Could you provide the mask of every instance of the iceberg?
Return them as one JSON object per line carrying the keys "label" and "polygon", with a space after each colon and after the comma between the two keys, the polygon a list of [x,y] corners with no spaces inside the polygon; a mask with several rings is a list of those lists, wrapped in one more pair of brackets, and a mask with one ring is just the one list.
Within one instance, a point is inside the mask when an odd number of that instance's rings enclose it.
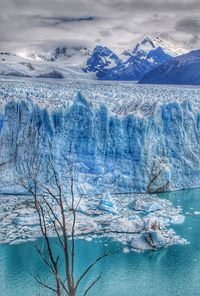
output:
{"label": "iceberg", "polygon": [[169,238],[164,236],[164,235],[162,232],[158,231],[153,231],[149,232],[143,233],[139,235],[132,239],[131,244],[132,248],[138,250],[145,251],[143,250],[157,249],[165,246],[169,244],[170,242]]}
{"label": "iceberg", "polygon": [[135,209],[137,211],[143,211],[148,213],[149,212],[153,212],[158,211],[162,209],[162,205],[158,202],[157,196],[156,198],[151,197],[151,199],[150,200],[146,200],[142,198],[140,197],[142,196],[138,196],[130,203],[129,207]]}
{"label": "iceberg", "polygon": [[99,209],[115,215],[119,214],[118,213],[115,202],[112,200],[110,196],[106,195],[101,199],[99,206]]}

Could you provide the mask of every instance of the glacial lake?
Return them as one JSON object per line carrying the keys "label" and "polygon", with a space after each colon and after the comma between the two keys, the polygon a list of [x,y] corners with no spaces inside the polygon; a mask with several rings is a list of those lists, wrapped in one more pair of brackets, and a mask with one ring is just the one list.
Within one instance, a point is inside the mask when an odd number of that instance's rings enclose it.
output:
{"label": "glacial lake", "polygon": [[[114,242],[109,239],[95,239],[91,241],[77,240],[76,245],[76,268],[81,272],[86,268],[87,264],[92,262],[95,258],[101,255],[105,252],[113,252],[120,249],[122,251],[114,255],[106,258],[97,264],[95,268],[86,279],[81,288],[84,289],[90,281],[100,274],[103,276],[88,295],[93,296],[191,296],[200,296],[200,189],[189,190],[158,194],[160,197],[168,199],[176,206],[181,206],[185,217],[185,223],[172,226],[178,234],[187,239],[189,243],[185,245],[178,245],[161,249],[157,251],[149,251],[142,253],[133,253],[135,252],[123,253],[124,246],[117,242]],[[17,245],[10,245],[4,244],[0,245],[0,296],[42,296],[53,295],[45,289],[40,287],[36,282],[30,273],[39,274],[45,280],[52,282],[52,277],[36,252],[32,242],[29,242]],[[58,252],[60,252],[55,239],[53,239]]]}

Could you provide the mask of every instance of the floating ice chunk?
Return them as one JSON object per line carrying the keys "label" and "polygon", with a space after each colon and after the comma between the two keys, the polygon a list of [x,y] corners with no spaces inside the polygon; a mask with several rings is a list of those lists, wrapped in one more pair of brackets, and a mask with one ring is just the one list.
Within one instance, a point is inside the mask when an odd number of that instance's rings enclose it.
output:
{"label": "floating ice chunk", "polygon": [[123,253],[129,253],[131,251],[126,247],[124,248],[123,249]]}
{"label": "floating ice chunk", "polygon": [[[106,237],[113,239],[124,244],[124,248],[133,249],[139,251],[143,251],[147,249],[156,249],[161,247],[187,242],[180,237],[176,235],[175,231],[169,228],[170,224],[175,223],[182,223],[184,218],[181,213],[181,208],[173,208],[172,204],[168,201],[163,199],[159,199],[156,195],[134,194],[113,195],[109,196],[103,196],[100,202],[98,197],[93,195],[82,198],[77,212],[76,221],[76,235],[88,241],[95,238]],[[0,204],[1,212],[0,242],[15,243],[19,243],[22,241],[33,240],[41,235],[40,228],[38,222],[37,214],[33,206],[32,197],[26,196],[19,198],[6,196],[1,198]],[[138,198],[143,203],[154,203],[160,205],[162,209],[150,212],[140,211],[133,211],[130,206],[130,202]],[[66,209],[66,215],[70,228],[72,223],[71,216],[72,214],[70,210]],[[55,236],[54,229],[48,220],[48,228],[50,236]],[[113,212],[117,214],[113,216]]]}
{"label": "floating ice chunk", "polygon": [[168,242],[169,238],[165,237],[161,231],[150,231],[138,235],[132,238],[131,245],[134,249],[138,249],[144,251],[144,250],[161,248],[162,247],[168,244]]}
{"label": "floating ice chunk", "polygon": [[77,211],[81,213],[87,214],[88,212],[88,208],[86,204],[82,203],[80,203],[77,208]]}
{"label": "floating ice chunk", "polygon": [[78,235],[90,233],[97,232],[101,230],[101,225],[99,225],[90,217],[85,216],[87,215],[82,215],[78,217],[77,221],[76,230],[76,234]]}
{"label": "floating ice chunk", "polygon": [[116,232],[133,233],[139,232],[143,230],[144,228],[144,223],[140,217],[136,218],[138,219],[131,220],[127,218],[118,218],[118,219],[111,222],[110,225],[110,230]]}
{"label": "floating ice chunk", "polygon": [[86,237],[85,240],[88,241],[92,241],[92,237]]}
{"label": "floating ice chunk", "polygon": [[17,239],[15,240],[11,242],[10,241],[10,245],[18,245],[24,243],[24,240],[22,239]]}
{"label": "floating ice chunk", "polygon": [[110,196],[106,196],[102,198],[99,205],[99,209],[110,213],[116,215],[118,214],[118,211],[115,203],[111,198]]}
{"label": "floating ice chunk", "polygon": [[138,196],[130,203],[129,207],[137,211],[152,212],[158,211],[162,209],[162,205],[157,201],[154,199],[151,200],[151,196],[147,196],[149,197],[149,201],[147,198],[142,198],[139,196]]}
{"label": "floating ice chunk", "polygon": [[39,224],[39,219],[37,215],[33,215],[31,216],[18,216],[14,218],[12,222],[17,225],[35,225]]}
{"label": "floating ice chunk", "polygon": [[151,231],[143,234],[145,238],[149,243],[149,245],[153,248],[159,248],[165,246],[167,242],[166,237],[165,238],[161,231]]}
{"label": "floating ice chunk", "polygon": [[160,222],[157,217],[151,217],[153,218],[145,219],[145,229],[148,230],[152,230],[156,231],[160,230]]}
{"label": "floating ice chunk", "polygon": [[143,234],[139,234],[139,235],[134,236],[131,242],[131,247],[132,245],[133,249],[145,251],[144,250],[152,249],[152,248],[148,242]]}
{"label": "floating ice chunk", "polygon": [[200,215],[200,211],[196,211],[195,210],[194,215]]}
{"label": "floating ice chunk", "polygon": [[170,223],[175,224],[182,224],[184,222],[185,218],[185,216],[181,215],[175,215],[174,217],[173,215],[170,221]]}

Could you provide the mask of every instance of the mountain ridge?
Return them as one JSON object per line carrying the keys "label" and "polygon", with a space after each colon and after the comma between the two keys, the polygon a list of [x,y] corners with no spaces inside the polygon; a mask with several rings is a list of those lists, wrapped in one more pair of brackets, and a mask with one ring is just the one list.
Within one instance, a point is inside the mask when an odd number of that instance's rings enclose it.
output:
{"label": "mountain ridge", "polygon": [[142,77],[139,83],[142,84],[168,84],[191,85],[200,85],[200,50],[195,50],[186,54],[180,55],[182,56],[175,57],[152,70]]}
{"label": "mountain ridge", "polygon": [[[97,79],[104,80],[138,80],[149,71],[156,66],[170,59],[171,57],[169,54],[165,53],[163,49],[159,46],[156,46],[151,39],[147,37],[135,46],[131,53],[126,53],[123,55],[128,57],[124,62],[116,56],[110,49],[106,48],[109,53],[110,61],[107,60],[108,56],[105,51],[102,51],[102,55],[100,57],[97,53],[98,48],[95,47],[91,56],[87,61],[87,67],[83,69],[86,72],[95,72]],[[108,67],[110,63],[115,65],[112,67]],[[102,63],[102,59],[106,60]]]}
{"label": "mountain ridge", "polygon": [[55,78],[59,79],[66,78],[107,80],[132,81],[139,81],[149,72],[155,68],[175,57],[177,57],[179,51],[178,49],[176,54],[174,47],[169,46],[164,42],[158,38],[152,38],[146,37],[137,43],[132,50],[122,52],[121,55],[117,54],[106,46],[98,45],[94,48],[92,53],[88,48],[81,46],[62,46],[46,51],[33,53],[25,56],[4,52],[0,52],[0,75],[3,76],[32,77],[45,78]]}

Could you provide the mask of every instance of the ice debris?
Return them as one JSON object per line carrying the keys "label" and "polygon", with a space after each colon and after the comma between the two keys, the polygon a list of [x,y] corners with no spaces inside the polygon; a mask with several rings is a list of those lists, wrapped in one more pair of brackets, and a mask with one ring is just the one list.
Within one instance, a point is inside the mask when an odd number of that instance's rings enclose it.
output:
{"label": "ice debris", "polygon": [[118,213],[115,202],[113,201],[109,195],[105,195],[101,200],[99,205],[99,209],[115,215],[119,214]]}
{"label": "ice debris", "polygon": [[[89,241],[94,238],[107,237],[122,243],[124,246],[124,252],[128,249],[138,251],[143,251],[149,249],[155,249],[170,245],[179,244],[184,244],[186,240],[177,235],[170,227],[175,223],[183,223],[184,219],[180,207],[174,208],[169,200],[161,199],[157,195],[141,194],[113,194],[107,197],[99,195],[86,196],[82,198],[77,212],[76,229],[76,233],[77,237],[85,239]],[[20,243],[25,241],[34,240],[41,235],[36,212],[34,208],[34,203],[31,196],[7,196],[1,196],[0,203],[0,243],[8,243],[13,244]],[[141,211],[141,209],[150,209],[149,204],[154,204],[156,211]],[[71,212],[66,209],[66,214],[70,228],[71,218]],[[134,207],[129,206],[140,199],[140,206]],[[53,227],[49,226],[49,234],[54,237]]]}

